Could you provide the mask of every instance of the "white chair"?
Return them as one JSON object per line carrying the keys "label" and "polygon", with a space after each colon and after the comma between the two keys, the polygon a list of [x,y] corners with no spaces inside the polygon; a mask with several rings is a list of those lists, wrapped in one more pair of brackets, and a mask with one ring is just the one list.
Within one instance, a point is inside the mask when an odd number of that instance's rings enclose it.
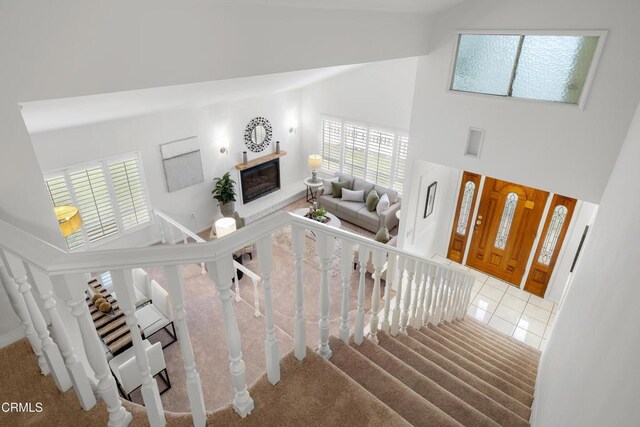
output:
{"label": "white chair", "polygon": [[[133,349],[132,347],[125,352],[110,361],[109,364],[114,375],[118,383],[118,387],[120,391],[127,400],[131,401],[131,393],[142,386],[142,378]],[[148,340],[144,340],[145,350],[149,363],[151,374],[154,378],[157,374],[162,379],[165,384],[165,388],[159,393],[162,394],[172,387],[169,378],[162,349],[161,342],[151,345]]]}
{"label": "white chair", "polygon": [[177,340],[171,304],[168,293],[157,281],[151,280],[150,285],[151,291],[152,303],[144,306],[136,311],[136,315],[138,319],[138,323],[144,333],[145,339],[164,329],[167,333],[173,339],[162,348],[165,348]]}
{"label": "white chair", "polygon": [[150,280],[147,273],[144,269],[140,268],[132,268],[133,282],[136,289],[141,293],[149,300],[153,299],[152,298]]}

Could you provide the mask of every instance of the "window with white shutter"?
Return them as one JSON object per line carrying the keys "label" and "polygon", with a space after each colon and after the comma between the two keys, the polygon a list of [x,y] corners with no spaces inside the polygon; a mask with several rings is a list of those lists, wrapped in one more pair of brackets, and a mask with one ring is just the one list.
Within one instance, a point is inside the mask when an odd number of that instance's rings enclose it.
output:
{"label": "window with white shutter", "polygon": [[343,172],[379,185],[401,192],[405,176],[409,140],[405,133],[387,130],[375,125],[353,122],[343,119],[332,117],[321,117],[321,148],[324,170],[334,172]]}
{"label": "window with white shutter", "polygon": [[[58,175],[45,180],[53,206],[74,205],[64,175]],[[79,230],[66,237],[67,247],[72,250],[82,247],[84,244],[84,238],[81,230]]]}
{"label": "window with white shutter", "polygon": [[145,222],[149,221],[149,213],[148,206],[144,189],[140,175],[137,159],[133,158],[128,160],[109,164],[109,170],[111,177],[114,192],[122,224],[125,230]]}
{"label": "window with white shutter", "polygon": [[49,175],[45,180],[54,206],[61,205],[73,205],[78,208],[83,222],[81,230],[69,236],[66,241],[71,251],[84,246],[92,246],[107,238],[116,236],[136,226],[150,221],[147,195],[137,154],[132,154],[128,156],[96,162],[88,167],[84,165],[82,169],[72,168]]}
{"label": "window with white shutter", "polygon": [[335,172],[340,171],[342,144],[342,122],[325,118],[321,121],[322,135],[322,145],[321,149],[322,155],[322,169]]}

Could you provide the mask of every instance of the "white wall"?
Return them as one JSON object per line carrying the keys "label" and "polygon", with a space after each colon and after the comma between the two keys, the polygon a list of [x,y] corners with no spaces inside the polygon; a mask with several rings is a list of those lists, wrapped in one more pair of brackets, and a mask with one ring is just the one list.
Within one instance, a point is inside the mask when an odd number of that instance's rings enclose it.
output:
{"label": "white wall", "polygon": [[[460,176],[459,170],[445,166],[418,160],[412,164],[411,181],[405,183],[405,189],[411,196],[406,198],[402,209],[399,234],[399,245],[404,249],[424,257],[430,258],[436,253],[446,256],[453,217],[455,213],[455,204]],[[427,195],[427,189],[433,182],[437,182],[436,196],[433,213],[426,218],[423,218]]]}
{"label": "white wall", "polygon": [[640,109],[639,105],[610,179],[606,187],[589,242],[580,262],[580,266],[558,315],[541,362],[537,380],[533,425],[540,426],[560,425],[565,426],[611,426],[636,425],[640,416],[638,401],[640,394],[640,381],[638,325],[640,325],[640,289],[638,282],[640,271],[640,193],[636,191],[635,184],[640,178],[640,170],[637,164],[640,157]]}
{"label": "white wall", "polygon": [[326,114],[400,130],[408,131],[410,126],[417,58],[405,58],[401,59],[365,64],[355,69],[306,87],[301,90],[303,139],[309,154],[318,153],[320,148],[320,139],[319,118],[321,114]]}
{"label": "white wall", "polygon": [[[239,185],[239,175],[234,165],[241,162],[242,151],[248,151],[248,158],[252,159],[272,152],[278,139],[282,150],[286,150],[288,154],[280,159],[281,187],[301,181],[307,172],[303,161],[304,151],[299,133],[289,133],[288,128],[299,121],[300,96],[298,91],[290,91],[266,97],[253,98],[194,109],[178,110],[34,134],[31,136],[43,173],[72,165],[134,151],[139,152],[142,160],[151,206],[169,215],[192,230],[199,231],[211,225],[214,217],[219,211],[216,200],[212,199],[213,179],[229,171]],[[170,193],[167,191],[159,144],[196,135],[199,140],[205,182]],[[247,123],[256,116],[265,117],[271,122],[273,129],[272,143],[264,152],[254,153],[247,149],[244,140],[244,133]],[[106,248],[144,245],[159,240],[158,230],[154,227],[148,227],[102,247]],[[220,146],[226,142],[229,146],[229,154],[220,154]],[[236,188],[238,194],[236,206],[241,208],[240,190]]]}
{"label": "white wall", "polygon": [[[640,98],[640,80],[636,78],[640,65],[637,24],[640,13],[640,2],[581,0],[523,2],[519,1],[478,0],[464,3],[437,16],[430,37],[430,54],[419,60],[411,128],[410,157],[446,165],[597,203],[612,169],[634,110]],[[454,31],[471,29],[538,30],[603,29],[610,30],[584,111],[575,106],[447,92],[456,40]],[[482,158],[478,160],[463,156],[469,126],[486,129]]]}

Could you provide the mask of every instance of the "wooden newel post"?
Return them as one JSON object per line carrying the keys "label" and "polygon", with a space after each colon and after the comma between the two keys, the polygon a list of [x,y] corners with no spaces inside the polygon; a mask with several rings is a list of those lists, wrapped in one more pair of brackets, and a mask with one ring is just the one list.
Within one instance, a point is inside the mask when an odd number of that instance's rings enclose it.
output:
{"label": "wooden newel post", "polygon": [[228,254],[220,257],[216,261],[207,263],[207,269],[211,278],[215,283],[217,289],[222,310],[225,334],[228,349],[230,364],[230,370],[233,382],[234,390],[233,406],[235,411],[243,418],[250,414],[254,407],[254,402],[248,392],[246,379],[245,364],[242,357],[240,334],[231,299],[233,295],[231,291],[234,265],[232,255]]}

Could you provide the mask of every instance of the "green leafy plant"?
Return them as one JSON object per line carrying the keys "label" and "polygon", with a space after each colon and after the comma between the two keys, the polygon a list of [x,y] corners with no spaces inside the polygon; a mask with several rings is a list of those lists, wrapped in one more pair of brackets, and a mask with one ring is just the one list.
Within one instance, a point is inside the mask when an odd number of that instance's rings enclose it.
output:
{"label": "green leafy plant", "polygon": [[213,198],[217,200],[222,205],[227,203],[236,201],[236,193],[234,187],[236,183],[230,176],[229,171],[220,178],[214,178],[215,187],[212,192]]}
{"label": "green leafy plant", "polygon": [[321,209],[317,209],[313,212],[313,216],[316,218],[321,218],[325,216],[327,212],[325,209],[323,209],[319,208]]}

